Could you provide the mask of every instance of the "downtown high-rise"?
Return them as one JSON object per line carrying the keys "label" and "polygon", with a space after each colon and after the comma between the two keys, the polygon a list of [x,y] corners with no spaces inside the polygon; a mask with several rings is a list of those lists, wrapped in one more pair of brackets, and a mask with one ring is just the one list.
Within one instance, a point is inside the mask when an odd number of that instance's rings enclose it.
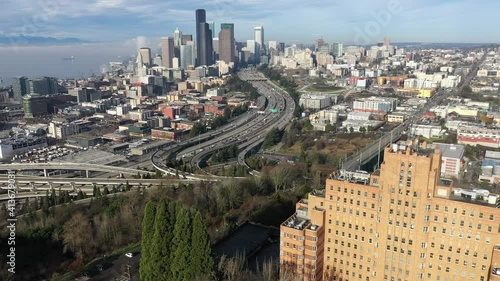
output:
{"label": "downtown high-rise", "polygon": [[235,62],[235,47],[234,28],[234,24],[230,23],[222,23],[221,26],[221,30],[219,34],[219,59],[229,64]]}
{"label": "downtown high-rise", "polygon": [[213,36],[209,27],[209,25],[206,21],[206,11],[202,9],[198,9],[196,12],[196,39],[197,61],[196,65],[212,65],[213,63],[212,56],[213,58],[213,46],[212,40]]}
{"label": "downtown high-rise", "polygon": [[174,38],[170,37],[162,37],[160,41],[161,46],[162,62],[162,66],[167,68],[171,68],[173,67],[174,49]]}
{"label": "downtown high-rise", "polygon": [[254,39],[255,41],[258,45],[259,50],[264,50],[264,28],[263,26],[259,26],[254,28]]}
{"label": "downtown high-rise", "polygon": [[[432,149],[424,143],[413,140],[404,145],[392,145],[384,148],[384,160],[379,170],[371,174],[364,172],[337,171],[327,179],[325,189],[312,191],[309,196],[296,204],[296,213],[280,226],[280,258],[282,278],[290,277],[303,281],[352,280],[374,281],[383,280],[406,281],[420,280],[463,281],[467,280],[492,281],[500,280],[500,210],[498,206],[498,195],[492,195],[485,191],[466,192],[453,188],[453,181],[440,178],[442,155],[439,150]],[[479,195],[472,200],[469,195],[473,193]]]}

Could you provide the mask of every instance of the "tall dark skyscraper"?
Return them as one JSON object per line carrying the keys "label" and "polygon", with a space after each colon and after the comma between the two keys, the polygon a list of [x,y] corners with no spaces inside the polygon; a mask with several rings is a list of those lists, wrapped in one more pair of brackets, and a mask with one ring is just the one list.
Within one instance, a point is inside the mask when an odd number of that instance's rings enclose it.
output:
{"label": "tall dark skyscraper", "polygon": [[196,12],[196,36],[197,42],[196,40],[197,54],[197,65],[211,65],[212,63],[213,50],[212,41],[213,36],[212,35],[207,22],[206,24],[206,11],[202,9],[198,9]]}
{"label": "tall dark skyscraper", "polygon": [[219,34],[219,49],[220,59],[228,64],[235,61],[235,49],[234,28],[234,24],[230,23],[222,23],[221,26],[221,30]]}

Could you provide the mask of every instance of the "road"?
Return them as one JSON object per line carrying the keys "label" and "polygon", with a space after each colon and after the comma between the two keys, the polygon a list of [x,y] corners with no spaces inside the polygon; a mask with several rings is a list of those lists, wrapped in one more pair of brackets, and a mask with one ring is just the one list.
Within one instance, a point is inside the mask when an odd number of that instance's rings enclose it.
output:
{"label": "road", "polygon": [[439,105],[453,94],[461,92],[465,86],[469,85],[472,80],[477,76],[477,66],[483,63],[486,58],[486,52],[482,59],[473,64],[472,71],[465,77],[461,86],[456,91],[448,91],[441,89],[433,96],[429,98],[427,103],[420,110],[415,113],[401,125],[395,128],[390,132],[383,135],[377,140],[376,140],[346,159],[342,168],[346,170],[353,171],[359,169],[361,165],[367,162],[380,152],[385,146],[398,139],[400,135],[403,131],[408,129],[419,120],[422,119],[424,113],[428,111],[433,107]]}
{"label": "road", "polygon": [[[173,146],[158,152],[151,156],[151,161],[154,167],[162,171],[170,174],[174,174],[178,173],[181,177],[201,180],[207,178],[207,176],[178,172],[166,166],[164,162],[165,155],[176,155],[177,160],[183,159],[188,162],[194,167],[199,167],[202,161],[211,154],[234,145],[238,145],[239,150],[243,149],[247,146],[263,141],[267,133],[271,128],[276,127],[282,128],[286,126],[292,117],[295,104],[289,95],[270,82],[260,74],[253,71],[243,71],[239,73],[241,79],[252,83],[257,89],[261,95],[257,106],[260,110],[251,110],[236,121],[214,131],[201,135],[190,140]],[[278,112],[270,112],[275,108]],[[267,106],[264,106],[267,98]],[[214,176],[208,176],[210,179]],[[218,177],[222,179],[227,177]],[[244,161],[238,161],[244,163]]]}

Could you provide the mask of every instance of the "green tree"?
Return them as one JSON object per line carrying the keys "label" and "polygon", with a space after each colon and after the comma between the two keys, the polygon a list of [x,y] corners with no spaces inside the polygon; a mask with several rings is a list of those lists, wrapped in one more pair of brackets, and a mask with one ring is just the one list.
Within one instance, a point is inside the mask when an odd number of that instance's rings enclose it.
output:
{"label": "green tree", "polygon": [[174,229],[174,236],[172,240],[171,270],[173,279],[173,281],[178,281],[193,280],[193,273],[187,266],[190,260],[191,244],[191,227],[190,212],[182,207],[177,210],[176,222]]}
{"label": "green tree", "polygon": [[108,195],[110,193],[108,188],[107,185],[104,189],[103,193],[104,195]]}
{"label": "green tree", "polygon": [[152,259],[157,257],[152,257],[151,254],[154,236],[155,224],[155,217],[156,207],[152,202],[148,202],[145,207],[144,218],[142,222],[142,239],[141,244],[142,246],[140,266],[140,279],[145,281],[154,280],[153,276],[154,274],[152,267]]}
{"label": "green tree", "polygon": [[366,132],[366,128],[363,126],[359,128],[359,132],[364,133]]}
{"label": "green tree", "polygon": [[168,280],[165,275],[165,272],[161,271],[162,266],[160,257],[161,258],[166,249],[165,249],[169,242],[164,240],[164,235],[168,229],[167,206],[165,200],[161,199],[156,209],[154,228],[153,240],[151,244],[150,263],[150,269],[153,276],[152,280]]}
{"label": "green tree", "polygon": [[350,127],[349,130],[350,133],[353,133],[354,132],[354,128],[352,127]]}
{"label": "green tree", "polygon": [[334,130],[334,126],[330,125],[332,124],[327,124],[325,127],[325,131],[328,132],[332,132]]}
{"label": "green tree", "polygon": [[197,277],[210,274],[212,272],[214,264],[211,254],[211,245],[205,224],[202,216],[200,212],[196,211],[193,221],[191,250],[189,263],[190,269],[191,274],[192,272],[192,277]]}

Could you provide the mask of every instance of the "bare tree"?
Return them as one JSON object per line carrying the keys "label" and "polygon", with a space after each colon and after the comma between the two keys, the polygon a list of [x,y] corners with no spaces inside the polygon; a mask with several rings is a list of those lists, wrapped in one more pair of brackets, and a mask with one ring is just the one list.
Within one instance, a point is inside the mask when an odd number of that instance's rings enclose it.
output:
{"label": "bare tree", "polygon": [[63,229],[63,242],[65,251],[72,251],[78,258],[83,259],[90,253],[94,246],[93,231],[92,225],[84,214],[80,213],[77,213],[72,216],[72,218],[64,224]]}

